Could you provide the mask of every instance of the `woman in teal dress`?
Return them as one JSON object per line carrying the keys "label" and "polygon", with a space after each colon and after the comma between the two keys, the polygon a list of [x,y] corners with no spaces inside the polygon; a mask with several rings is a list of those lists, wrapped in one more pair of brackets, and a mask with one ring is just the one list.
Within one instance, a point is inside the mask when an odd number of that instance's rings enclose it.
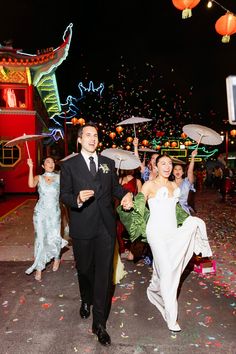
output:
{"label": "woman in teal dress", "polygon": [[57,271],[60,263],[60,253],[62,248],[67,245],[68,242],[61,237],[61,212],[59,200],[59,194],[60,178],[59,174],[54,172],[55,168],[55,163],[53,157],[46,157],[42,166],[45,171],[44,174],[33,176],[33,164],[32,159],[28,159],[27,163],[29,167],[29,171],[28,184],[30,188],[38,187],[39,198],[34,209],[33,220],[35,234],[34,253],[34,264],[26,270],[26,274],[30,274],[36,269],[35,279],[41,281],[42,272],[45,268],[48,262],[54,259],[53,267],[53,271]]}

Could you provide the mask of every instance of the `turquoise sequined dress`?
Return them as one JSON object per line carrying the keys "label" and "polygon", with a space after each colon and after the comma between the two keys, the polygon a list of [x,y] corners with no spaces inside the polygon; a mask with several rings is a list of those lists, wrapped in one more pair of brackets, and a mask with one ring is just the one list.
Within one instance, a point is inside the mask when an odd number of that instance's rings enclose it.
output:
{"label": "turquoise sequined dress", "polygon": [[53,178],[53,180],[50,184],[46,182],[45,177],[50,174],[46,173],[39,176],[38,187],[39,199],[34,209],[33,220],[35,233],[34,254],[34,262],[32,266],[26,270],[26,274],[30,274],[35,270],[41,270],[45,269],[47,263],[54,259],[59,259],[61,250],[68,242],[61,237],[61,213],[59,200],[60,184],[60,176],[56,173],[50,173]]}

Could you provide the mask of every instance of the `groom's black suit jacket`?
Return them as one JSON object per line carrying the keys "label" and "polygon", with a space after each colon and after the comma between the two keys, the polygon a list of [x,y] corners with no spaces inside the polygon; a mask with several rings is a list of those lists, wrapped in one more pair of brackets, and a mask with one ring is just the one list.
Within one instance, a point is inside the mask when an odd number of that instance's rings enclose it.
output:
{"label": "groom's black suit jacket", "polygon": [[[98,170],[95,177],[92,176],[82,155],[80,154],[63,162],[61,166],[60,189],[60,199],[65,205],[70,207],[70,221],[69,225],[70,233],[70,237],[78,239],[89,239],[95,237],[98,227],[101,218],[110,235],[114,237],[116,236],[116,222],[113,197],[120,199],[127,193],[119,183],[115,168],[115,164],[113,160],[104,156],[98,155]],[[80,191],[86,189],[91,189],[95,191],[95,195],[83,204],[81,208],[78,208],[77,203],[77,197]]]}

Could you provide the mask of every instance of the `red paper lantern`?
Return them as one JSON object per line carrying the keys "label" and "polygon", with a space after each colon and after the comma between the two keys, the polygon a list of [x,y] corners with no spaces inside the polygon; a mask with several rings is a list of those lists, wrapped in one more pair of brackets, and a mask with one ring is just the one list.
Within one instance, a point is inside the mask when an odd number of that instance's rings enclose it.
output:
{"label": "red paper lantern", "polygon": [[115,132],[111,132],[109,135],[110,138],[113,139],[116,137],[116,133]]}
{"label": "red paper lantern", "polygon": [[117,134],[118,132],[119,134],[123,131],[123,127],[121,126],[120,126],[116,127]]}
{"label": "red paper lantern", "polygon": [[164,136],[165,133],[161,131],[157,131],[156,134],[157,137],[160,137]]}
{"label": "red paper lantern", "polygon": [[75,117],[71,119],[72,124],[75,125],[76,125],[78,121],[79,120]]}
{"label": "red paper lantern", "polygon": [[192,16],[192,11],[190,11],[200,3],[200,0],[172,0],[173,5],[177,8],[177,9],[182,10],[182,19],[184,19],[188,18]]}
{"label": "red paper lantern", "polygon": [[222,39],[222,43],[228,43],[230,40],[230,35],[234,34],[236,31],[236,16],[233,14],[229,12],[226,13],[226,14],[222,16],[217,20],[215,24],[215,28],[216,32],[223,36]]}

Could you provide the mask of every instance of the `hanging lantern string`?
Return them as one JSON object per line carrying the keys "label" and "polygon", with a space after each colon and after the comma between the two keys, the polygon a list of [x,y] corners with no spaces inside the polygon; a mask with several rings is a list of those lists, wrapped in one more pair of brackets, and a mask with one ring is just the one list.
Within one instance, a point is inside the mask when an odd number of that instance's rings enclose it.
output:
{"label": "hanging lantern string", "polygon": [[208,0],[207,7],[210,8],[212,7],[212,3],[214,3],[218,5],[220,7],[227,12],[231,12],[231,13],[233,12],[229,10],[217,1],[215,0],[210,0],[209,2]]}

